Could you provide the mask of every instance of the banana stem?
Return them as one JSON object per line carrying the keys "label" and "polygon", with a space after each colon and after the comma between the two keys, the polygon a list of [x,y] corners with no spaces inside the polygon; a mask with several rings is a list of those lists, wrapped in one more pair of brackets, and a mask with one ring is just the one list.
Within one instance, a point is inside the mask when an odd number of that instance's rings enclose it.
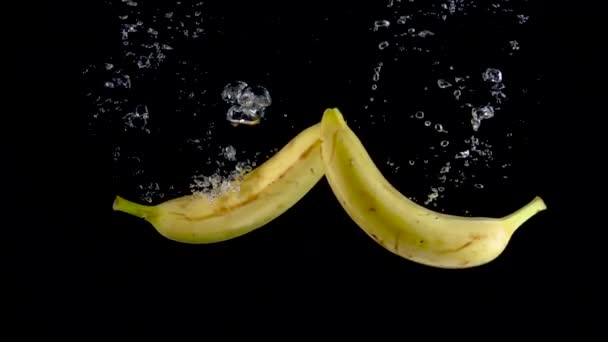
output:
{"label": "banana stem", "polygon": [[518,210],[504,218],[507,223],[507,225],[511,230],[512,233],[518,228],[525,222],[535,215],[539,212],[547,209],[546,205],[540,196],[536,196],[533,200]]}
{"label": "banana stem", "polygon": [[141,218],[145,218],[150,216],[154,209],[150,206],[140,204],[129,201],[117,195],[113,204],[113,210],[118,211],[124,212],[135,216]]}

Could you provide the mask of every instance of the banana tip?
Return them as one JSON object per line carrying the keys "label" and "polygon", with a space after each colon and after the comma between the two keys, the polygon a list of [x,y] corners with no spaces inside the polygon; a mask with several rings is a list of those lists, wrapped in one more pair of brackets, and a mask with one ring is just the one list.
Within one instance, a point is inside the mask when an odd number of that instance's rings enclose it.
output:
{"label": "banana tip", "polygon": [[120,196],[116,196],[113,202],[112,207],[113,210],[116,211],[118,210],[119,203],[121,199],[121,197]]}
{"label": "banana tip", "polygon": [[536,196],[533,201],[536,202],[537,211],[539,212],[542,211],[547,210],[547,206],[543,199],[539,196]]}

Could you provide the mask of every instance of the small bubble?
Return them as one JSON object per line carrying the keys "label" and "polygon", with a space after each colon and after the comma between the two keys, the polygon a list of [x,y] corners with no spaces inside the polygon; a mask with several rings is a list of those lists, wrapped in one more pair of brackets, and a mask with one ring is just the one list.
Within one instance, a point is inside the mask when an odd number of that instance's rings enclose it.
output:
{"label": "small bubble", "polygon": [[517,40],[513,40],[509,42],[512,50],[516,51],[520,49],[520,48],[519,44]]}
{"label": "small bubble", "polygon": [[409,165],[413,166],[415,163],[415,161],[413,160],[409,160],[408,164],[409,162]]}
{"label": "small bubble", "polygon": [[389,46],[389,42],[388,41],[384,41],[382,42],[378,45],[378,48],[381,50],[383,50]]}
{"label": "small bubble", "polygon": [[404,16],[400,16],[397,21],[397,24],[401,24],[399,25],[405,24],[408,20],[409,18],[410,20],[410,16],[406,15],[402,15]]}
{"label": "small bubble", "polygon": [[231,161],[236,161],[236,148],[230,145],[228,146],[223,148],[222,153],[225,159]]}
{"label": "small bubble", "polygon": [[418,119],[423,119],[424,117],[424,112],[422,111],[417,111],[414,116]]}
{"label": "small bubble", "polygon": [[443,79],[439,79],[438,81],[437,79],[437,84],[439,88],[444,89],[452,86],[453,85],[449,82]]}
{"label": "small bubble", "polygon": [[378,31],[378,29],[383,28],[387,28],[390,26],[390,22],[387,20],[378,20],[374,22],[374,31]]}
{"label": "small bubble", "polygon": [[446,191],[445,190],[445,188],[443,187],[439,187],[436,189],[440,192]]}
{"label": "small bubble", "polygon": [[447,147],[449,145],[449,141],[445,140],[444,140],[440,142],[441,147]]}
{"label": "small bubble", "polygon": [[378,82],[380,78],[380,74],[382,67],[383,64],[381,62],[375,67],[374,68],[374,73],[373,78],[372,78],[374,82]]}
{"label": "small bubble", "polygon": [[466,158],[470,155],[470,151],[469,150],[465,150],[458,153],[455,157],[457,159],[462,159]]}
{"label": "small bubble", "polygon": [[419,37],[424,38],[428,36],[433,36],[435,35],[434,32],[427,30],[422,30],[424,31],[420,31],[418,34]]}
{"label": "small bubble", "polygon": [[371,87],[372,90],[377,90],[377,85],[375,84],[374,83]]}
{"label": "small bubble", "polygon": [[478,131],[480,127],[482,121],[476,118],[472,118],[471,121],[472,128],[474,131]]}
{"label": "small bubble", "polygon": [[442,133],[448,133],[448,131],[444,130],[443,126],[441,126],[443,125],[438,123],[437,125],[436,123],[434,127],[437,132]]}
{"label": "small bubble", "polygon": [[430,127],[432,123],[430,123],[432,122],[428,120],[424,122],[424,124],[426,127]]}
{"label": "small bubble", "polygon": [[478,189],[483,189],[484,187],[484,185],[480,183],[476,183],[475,185],[474,183],[474,187]]}
{"label": "small bubble", "polygon": [[457,90],[459,89],[455,90],[454,90],[453,94],[456,100],[459,100],[461,95],[462,95],[462,94],[461,90]]}
{"label": "small bubble", "polygon": [[110,81],[106,82],[105,81],[104,86],[107,88],[114,88],[115,86],[116,85],[112,82],[108,82]]}
{"label": "small bubble", "polygon": [[499,69],[493,68],[487,68],[485,72],[482,75],[483,80],[487,82],[498,83],[502,82],[503,76],[502,77],[502,73]]}
{"label": "small bubble", "polygon": [[518,14],[520,15],[517,15],[519,25],[520,24],[525,24],[528,20],[529,18],[530,17],[522,14]]}
{"label": "small bubble", "polygon": [[106,70],[112,70],[114,67],[114,65],[110,63],[105,63],[104,67],[105,67]]}

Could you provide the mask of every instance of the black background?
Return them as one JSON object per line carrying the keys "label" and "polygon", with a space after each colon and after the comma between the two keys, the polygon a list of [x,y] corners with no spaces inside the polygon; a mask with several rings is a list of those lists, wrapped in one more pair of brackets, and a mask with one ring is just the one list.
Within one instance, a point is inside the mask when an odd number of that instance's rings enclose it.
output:
{"label": "black background", "polygon": [[[572,14],[552,12],[539,2],[526,5],[528,14],[537,19],[526,37],[530,43],[522,58],[521,78],[529,71],[544,76],[536,93],[541,102],[533,119],[526,122],[528,139],[514,158],[513,182],[497,187],[494,193],[462,194],[445,204],[452,211],[467,205],[484,214],[505,214],[538,194],[544,198],[550,210],[531,219],[516,235],[502,256],[485,267],[454,271],[427,268],[394,256],[372,242],[353,224],[335,201],[324,180],[294,208],[265,227],[243,237],[219,245],[189,246],[162,239],[148,224],[110,210],[115,194],[129,191],[129,182],[117,182],[113,177],[110,136],[91,138],[87,126],[86,104],[82,96],[82,67],[102,61],[105,54],[115,48],[115,15],[102,2],[46,4],[41,12],[24,16],[33,24],[23,28],[14,48],[19,54],[13,71],[18,78],[8,95],[16,90],[17,112],[8,116],[9,157],[15,167],[7,185],[17,206],[9,211],[17,217],[7,224],[8,247],[9,315],[26,325],[11,325],[20,334],[41,333],[51,336],[92,336],[129,332],[141,337],[163,333],[195,336],[197,340],[246,339],[335,336],[344,339],[367,332],[377,340],[421,334],[429,338],[441,334],[464,337],[491,331],[495,334],[533,332],[551,334],[575,328],[584,320],[572,316],[584,296],[581,289],[586,288],[585,267],[577,264],[568,229],[584,229],[584,221],[575,221],[563,214],[575,209],[565,198],[581,198],[572,183],[573,171],[587,153],[573,148],[579,122],[572,115],[582,102],[577,95],[591,96],[578,86],[590,80],[582,53],[583,42],[562,23],[581,19]],[[278,68],[282,78],[266,79],[245,69],[233,68],[231,46],[210,58],[226,81],[241,77],[259,79],[261,84],[288,82],[296,93],[284,106],[300,106],[297,127],[315,122],[325,108],[335,106],[354,113],[368,93],[358,88],[360,83],[369,84],[369,72],[376,56],[359,47],[369,34],[367,29],[357,32],[355,22],[375,17],[373,6],[317,2],[296,5],[288,3],[275,7],[263,3],[268,20],[251,22],[256,29],[248,33],[268,36],[260,50],[270,50],[280,41],[283,54],[252,57],[261,68]],[[374,139],[381,128],[360,130],[372,153],[390,152],[391,140]],[[304,46],[287,33],[304,24],[321,36],[320,42]],[[154,164],[185,163],[164,150]],[[226,25],[224,35],[238,40],[239,27]],[[274,30],[271,19],[280,14],[285,19],[281,30]],[[399,188],[415,192],[417,182],[400,181]],[[300,65],[303,52],[319,63],[315,65]],[[226,3],[214,10],[230,12],[236,4]],[[251,4],[242,6],[243,13],[260,10]],[[250,20],[233,13],[234,23]],[[484,36],[471,34],[471,46]],[[217,36],[218,47],[230,40]],[[177,174],[169,171],[157,171],[168,177]],[[283,133],[282,141],[293,135],[293,131]]]}

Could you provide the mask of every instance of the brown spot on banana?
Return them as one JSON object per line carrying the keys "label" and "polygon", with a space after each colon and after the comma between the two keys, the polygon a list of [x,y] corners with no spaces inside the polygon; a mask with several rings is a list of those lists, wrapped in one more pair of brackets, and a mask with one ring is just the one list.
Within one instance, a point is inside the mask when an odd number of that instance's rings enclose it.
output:
{"label": "brown spot on banana", "polygon": [[399,252],[400,236],[400,232],[397,232],[395,238],[394,249],[397,254]]}
{"label": "brown spot on banana", "polygon": [[487,236],[477,233],[470,233],[469,236],[470,239],[476,241],[480,240],[486,237]]}
{"label": "brown spot on banana", "polygon": [[438,251],[439,254],[443,254],[454,253],[458,252],[469,246],[473,243],[473,240],[472,240],[465,243],[461,246],[457,248],[453,249],[449,249],[440,251]]}

